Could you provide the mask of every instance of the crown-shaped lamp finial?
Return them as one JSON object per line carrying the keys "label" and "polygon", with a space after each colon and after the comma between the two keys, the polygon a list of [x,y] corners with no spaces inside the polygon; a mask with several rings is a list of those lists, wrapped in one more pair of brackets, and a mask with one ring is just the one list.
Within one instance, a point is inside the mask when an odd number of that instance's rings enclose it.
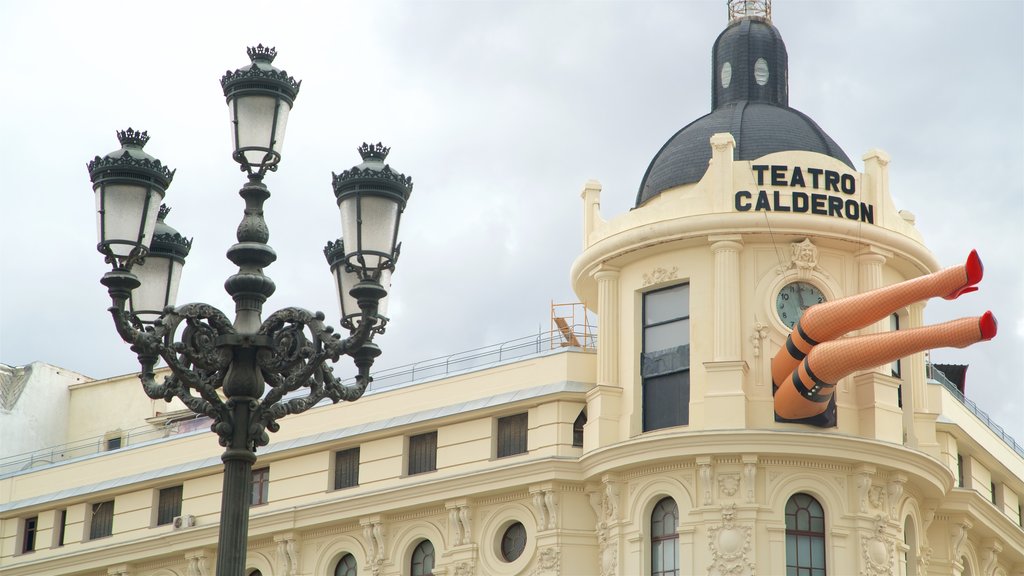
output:
{"label": "crown-shaped lamp finial", "polygon": [[130,127],[125,130],[121,130],[117,131],[117,136],[120,143],[123,147],[129,146],[134,147],[143,148],[150,138],[146,131],[137,131]]}
{"label": "crown-shaped lamp finial", "polygon": [[275,47],[266,47],[259,43],[256,47],[251,47],[247,48],[247,53],[251,61],[255,63],[258,60],[264,61],[271,64],[277,55]]}
{"label": "crown-shaped lamp finial", "polygon": [[369,144],[364,142],[362,145],[357,148],[363,160],[367,160],[373,158],[382,160],[386,159],[390,149],[379,142],[376,144]]}

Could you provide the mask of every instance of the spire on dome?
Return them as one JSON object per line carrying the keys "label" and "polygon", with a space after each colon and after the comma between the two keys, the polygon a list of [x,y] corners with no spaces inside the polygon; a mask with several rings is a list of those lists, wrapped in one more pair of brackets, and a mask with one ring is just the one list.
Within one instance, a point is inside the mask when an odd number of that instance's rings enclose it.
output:
{"label": "spire on dome", "polygon": [[729,16],[729,22],[746,17],[759,17],[771,23],[771,0],[727,0]]}

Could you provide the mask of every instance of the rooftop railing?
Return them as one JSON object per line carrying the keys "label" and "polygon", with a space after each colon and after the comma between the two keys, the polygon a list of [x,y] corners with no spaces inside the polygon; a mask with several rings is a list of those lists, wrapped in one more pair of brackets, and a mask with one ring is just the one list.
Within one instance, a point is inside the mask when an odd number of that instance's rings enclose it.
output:
{"label": "rooftop railing", "polygon": [[[496,364],[538,355],[566,347],[564,337],[559,331],[536,334],[470,350],[376,371],[367,394],[374,394],[416,382],[484,368]],[[107,444],[108,436],[99,436],[73,442],[0,458],[0,476],[32,468],[111,451]],[[170,421],[162,426],[145,425],[120,432],[119,449],[210,428],[211,419],[204,416],[195,416],[190,418]],[[585,328],[581,325],[572,328],[581,349],[596,349],[596,337],[591,326]]]}
{"label": "rooftop railing", "polygon": [[941,385],[955,398],[959,401],[997,436],[1020,456],[1024,458],[1024,447],[1020,444],[999,425],[990,418],[988,414],[979,408],[976,403],[965,397],[955,384],[948,379],[938,368],[931,364],[926,364],[926,375]]}

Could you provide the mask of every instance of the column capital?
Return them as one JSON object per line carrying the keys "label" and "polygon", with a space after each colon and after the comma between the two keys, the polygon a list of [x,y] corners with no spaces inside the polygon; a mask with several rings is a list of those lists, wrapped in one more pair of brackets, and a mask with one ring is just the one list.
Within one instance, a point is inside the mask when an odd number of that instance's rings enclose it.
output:
{"label": "column capital", "polygon": [[708,240],[711,245],[711,249],[713,252],[717,252],[721,250],[740,250],[743,246],[743,240],[742,235],[736,234],[731,234],[727,235],[714,235],[708,236]]}
{"label": "column capital", "polygon": [[620,273],[620,269],[610,266],[602,265],[590,275],[597,281],[608,280],[613,280],[618,278]]}
{"label": "column capital", "polygon": [[893,252],[874,246],[868,246],[855,253],[855,256],[858,262],[869,263],[873,262],[884,263],[894,256]]}

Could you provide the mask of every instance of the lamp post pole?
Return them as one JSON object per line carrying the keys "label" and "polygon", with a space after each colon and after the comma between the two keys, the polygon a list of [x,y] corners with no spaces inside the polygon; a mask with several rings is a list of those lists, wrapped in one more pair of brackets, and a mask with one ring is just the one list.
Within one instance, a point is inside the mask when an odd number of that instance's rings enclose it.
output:
{"label": "lamp post pole", "polygon": [[[163,223],[166,210],[157,211],[174,173],[142,150],[149,135],[129,129],[118,133],[122,148],[88,164],[97,202],[100,251],[113,268],[100,279],[112,299],[111,312],[117,331],[139,358],[143,390],[152,399],[179,400],[195,413],[211,417],[223,451],[224,477],[217,557],[218,576],[245,576],[252,471],[257,448],[269,442],[268,432],[278,431],[278,418],[307,410],[326,398],[334,402],[358,400],[371,382],[370,368],[381,351],[371,340],[387,323],[381,305],[387,294],[399,249],[397,238],[399,219],[412,188],[412,180],[383,164],[389,150],[379,144],[359,147],[364,163],[333,176],[333,186],[342,219],[343,239],[328,244],[327,254],[342,307],[342,326],[350,332],[344,339],[324,324],[324,314],[286,307],[262,320],[263,303],[275,292],[275,284],[262,270],[276,260],[263,214],[263,203],[271,196],[262,178],[277,167],[287,118],[300,84],[271,65],[277,51],[261,46],[248,49],[252,64],[223,76],[222,83],[230,110],[235,148],[233,156],[249,179],[239,192],[246,204],[234,244],[226,253],[239,270],[225,281],[225,288],[235,302],[234,322],[209,304],[174,305],[180,271],[191,243]],[[357,370],[354,384],[343,385],[328,362],[337,362],[342,354],[352,357]],[[153,371],[161,358],[172,372],[159,383]],[[152,311],[154,301],[162,311],[159,315]]]}

